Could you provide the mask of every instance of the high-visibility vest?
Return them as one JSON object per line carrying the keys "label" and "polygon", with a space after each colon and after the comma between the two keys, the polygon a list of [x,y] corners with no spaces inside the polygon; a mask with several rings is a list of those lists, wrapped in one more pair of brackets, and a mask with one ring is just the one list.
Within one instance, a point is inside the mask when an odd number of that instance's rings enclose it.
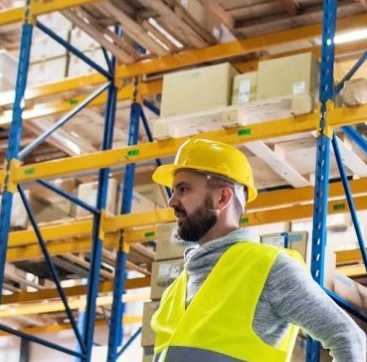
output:
{"label": "high-visibility vest", "polygon": [[249,242],[239,242],[230,247],[221,257],[186,309],[185,306],[187,279],[187,274],[185,270],[164,293],[159,308],[152,318],[151,325],[156,334],[154,362],[285,362],[290,361],[298,330],[296,326],[290,325],[284,336],[276,346],[271,346],[260,339],[252,328],[257,305],[272,266],[277,256],[282,250],[303,263],[301,256],[297,252],[281,249],[267,245]]}

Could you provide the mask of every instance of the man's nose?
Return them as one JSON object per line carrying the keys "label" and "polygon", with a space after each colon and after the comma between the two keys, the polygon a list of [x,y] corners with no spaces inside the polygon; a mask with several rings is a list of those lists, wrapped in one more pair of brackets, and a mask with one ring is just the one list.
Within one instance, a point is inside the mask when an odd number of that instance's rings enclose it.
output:
{"label": "man's nose", "polygon": [[178,205],[177,195],[176,197],[174,193],[172,193],[172,195],[169,200],[168,203],[169,207],[173,207]]}

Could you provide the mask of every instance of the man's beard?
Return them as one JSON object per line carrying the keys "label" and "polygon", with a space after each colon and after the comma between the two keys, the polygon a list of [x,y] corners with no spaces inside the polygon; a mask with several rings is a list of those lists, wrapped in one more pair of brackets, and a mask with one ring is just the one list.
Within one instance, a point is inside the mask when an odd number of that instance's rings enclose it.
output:
{"label": "man's beard", "polygon": [[209,196],[207,195],[204,202],[204,205],[199,206],[196,210],[189,215],[182,209],[178,207],[174,207],[175,211],[180,213],[184,217],[180,220],[178,220],[178,227],[177,232],[180,238],[186,241],[192,241],[196,242],[200,239],[216,224],[217,220],[217,216],[213,208],[213,203]]}

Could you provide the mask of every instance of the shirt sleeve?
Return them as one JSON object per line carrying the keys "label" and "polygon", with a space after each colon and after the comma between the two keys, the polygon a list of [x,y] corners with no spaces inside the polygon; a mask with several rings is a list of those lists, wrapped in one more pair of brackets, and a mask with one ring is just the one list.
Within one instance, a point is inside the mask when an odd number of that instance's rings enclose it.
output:
{"label": "shirt sleeve", "polygon": [[268,301],[275,313],[288,322],[299,326],[314,339],[321,342],[322,346],[326,349],[330,350],[330,354],[334,359],[335,362],[366,362],[366,335],[357,325],[324,291],[312,278],[310,274],[306,272],[301,264],[296,260],[284,253],[280,253],[275,262],[268,277],[265,287]]}

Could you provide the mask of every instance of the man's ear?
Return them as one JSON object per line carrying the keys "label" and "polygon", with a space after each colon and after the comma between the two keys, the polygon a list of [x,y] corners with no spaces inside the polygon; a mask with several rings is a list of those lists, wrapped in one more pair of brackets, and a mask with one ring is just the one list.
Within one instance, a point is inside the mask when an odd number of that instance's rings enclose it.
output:
{"label": "man's ear", "polygon": [[233,197],[233,192],[231,188],[226,187],[218,189],[219,192],[220,190],[220,195],[219,195],[217,204],[217,208],[221,210],[227,208],[231,201]]}

